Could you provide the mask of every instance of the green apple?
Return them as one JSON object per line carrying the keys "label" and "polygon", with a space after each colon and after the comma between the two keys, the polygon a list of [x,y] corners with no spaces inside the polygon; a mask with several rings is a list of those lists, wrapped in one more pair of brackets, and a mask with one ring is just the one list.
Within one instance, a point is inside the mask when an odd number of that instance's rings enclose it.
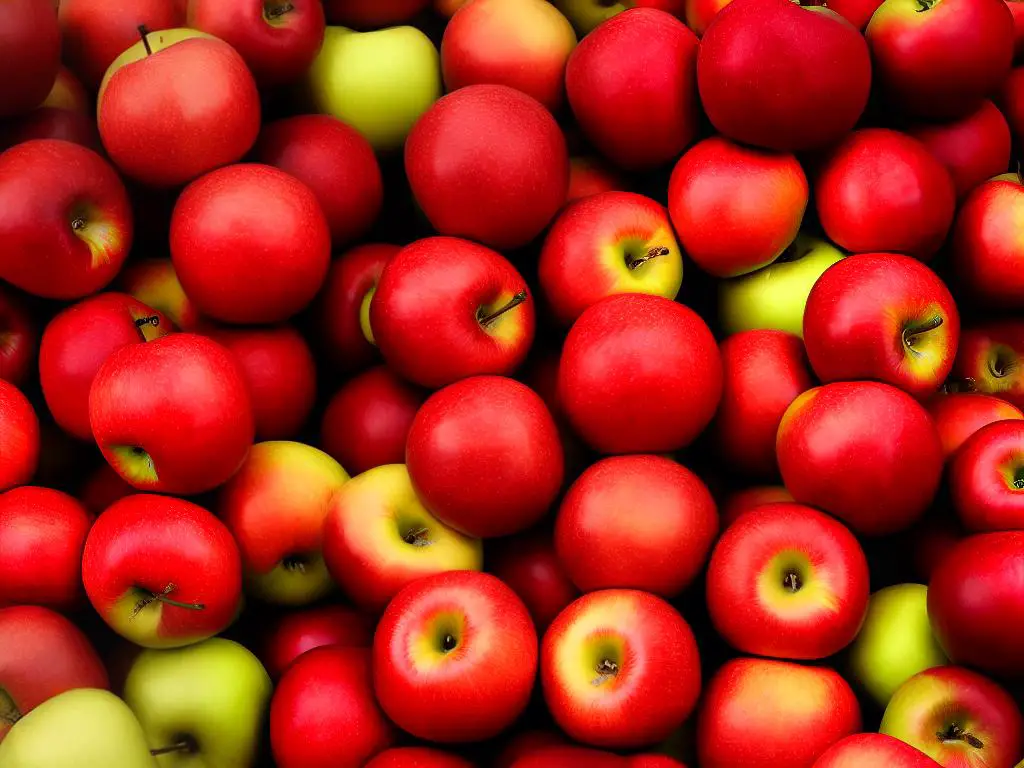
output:
{"label": "green apple", "polygon": [[628,9],[633,4],[626,2],[617,2],[613,0],[552,0],[554,4],[569,20],[580,36],[586,35],[604,21]]}
{"label": "green apple", "polygon": [[16,722],[0,745],[0,765],[4,768],[158,768],[159,764],[152,755],[140,723],[122,700],[106,690],[86,688],[67,691],[44,702]]}
{"label": "green apple", "polygon": [[755,329],[779,329],[803,337],[803,316],[807,298],[814,284],[825,270],[844,257],[843,253],[826,241],[801,234],[780,258],[768,266],[744,276],[721,282],[719,311],[721,325],[728,334]]}
{"label": "green apple", "polygon": [[882,707],[886,706],[897,689],[907,680],[921,671],[946,664],[948,660],[933,634],[927,611],[927,586],[920,584],[900,584],[882,589],[871,596],[865,622],[850,649],[850,665],[853,676]]}
{"label": "green apple", "polygon": [[272,691],[272,683],[262,664],[251,652],[233,641],[216,637],[188,647],[166,650],[144,650],[135,660],[126,678],[123,697],[141,724],[150,747],[157,755],[160,768],[247,768],[255,763],[265,713]]}
{"label": "green apple", "polygon": [[315,111],[335,116],[360,131],[378,151],[386,151],[401,148],[414,123],[442,94],[439,53],[433,43],[418,29],[408,26],[393,27],[369,32],[358,32],[342,27],[333,26],[326,29],[323,45],[306,78],[306,90],[312,107]]}
{"label": "green apple", "polygon": [[213,36],[195,29],[181,27],[157,31],[147,32],[134,44],[119,55],[111,64],[106,71],[100,85],[97,103],[101,103],[106,86],[113,75],[124,66],[143,60],[148,56],[154,54],[185,40],[196,38],[213,38]]}

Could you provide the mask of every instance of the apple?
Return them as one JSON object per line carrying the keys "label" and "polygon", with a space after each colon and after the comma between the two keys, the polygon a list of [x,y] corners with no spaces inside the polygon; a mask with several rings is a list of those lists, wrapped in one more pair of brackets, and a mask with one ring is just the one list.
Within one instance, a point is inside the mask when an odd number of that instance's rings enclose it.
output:
{"label": "apple", "polygon": [[570,23],[555,7],[545,0],[478,0],[471,6],[455,14],[445,26],[440,51],[443,76],[447,91],[453,91],[469,85],[490,83],[509,86],[531,96],[553,112],[560,106],[564,96],[564,74],[567,61],[577,42],[576,35]]}
{"label": "apple", "polygon": [[992,765],[1010,765],[1019,758],[1024,748],[1024,718],[1010,694],[994,682],[977,673],[961,667],[945,666],[925,670],[912,677],[897,689],[885,710],[879,732],[898,738],[928,755],[941,765],[950,766],[977,764],[979,760]]}
{"label": "apple", "polygon": [[1019,4],[1019,0],[1006,0],[1007,6],[1011,12],[1014,23],[1015,38],[1014,55],[1015,61],[1024,51],[1024,8]]}
{"label": "apple", "polygon": [[[705,484],[692,471],[662,456],[638,455],[603,458],[592,465],[570,486],[557,511],[554,540],[558,558],[575,585],[584,592],[613,588],[629,588],[647,591],[665,598],[674,598],[699,575],[719,529],[715,503]],[[645,510],[640,518],[631,513],[638,508]]]}
{"label": "apple", "polygon": [[881,4],[882,0],[830,0],[828,7],[848,20],[854,27],[863,32],[874,13]]}
{"label": "apple", "polygon": [[570,579],[556,552],[552,536],[549,532],[536,529],[516,535],[494,539],[487,543],[485,555],[488,570],[516,592],[527,608],[539,632],[543,633],[560,612],[580,595],[579,591]]}
{"label": "apple", "polygon": [[254,156],[258,162],[277,167],[306,184],[316,196],[327,219],[333,245],[337,248],[363,236],[375,222],[381,210],[384,190],[380,167],[371,145],[356,129],[329,115],[301,115],[276,121],[264,127],[254,149]]}
{"label": "apple", "polygon": [[372,645],[374,622],[370,615],[339,605],[325,605],[305,609],[285,614],[273,622],[263,637],[261,658],[267,671],[274,680],[279,680],[292,663],[307,651],[324,646],[336,645],[369,649]]}
{"label": "apple", "polygon": [[1024,422],[1020,418],[998,421],[984,426],[967,438],[950,463],[949,482],[951,500],[960,520],[969,531],[978,532],[1024,529]]}
{"label": "apple", "polygon": [[369,319],[374,338],[390,368],[401,377],[425,387],[436,389],[470,376],[486,374],[510,375],[524,360],[534,337],[535,315],[527,284],[515,267],[496,251],[461,238],[429,237],[410,244],[391,257],[384,268],[369,307]]}
{"label": "apple", "polygon": [[[412,26],[400,26],[368,32],[357,32],[344,27],[327,26],[319,53],[306,74],[304,86],[313,111],[334,116],[359,131],[377,151],[390,152],[401,149],[411,128],[442,94],[442,82],[438,49],[424,33]],[[328,19],[332,17],[330,5],[326,8]],[[334,0],[335,4],[351,0]]]}
{"label": "apple", "polygon": [[1024,354],[1024,323],[1014,320],[1004,320],[985,323],[963,330],[952,373],[955,380],[963,381],[970,391],[994,395],[1020,408],[1024,408],[1024,366],[1021,359]]}
{"label": "apple", "polygon": [[195,331],[199,325],[199,314],[195,306],[185,293],[177,277],[173,264],[169,258],[138,260],[126,265],[120,274],[118,281],[122,290],[144,304],[158,311],[170,320],[179,331]]}
{"label": "apple", "polygon": [[286,671],[276,688],[270,705],[270,741],[276,765],[280,768],[363,768],[369,759],[392,744],[397,734],[380,709],[374,697],[370,649],[335,646],[312,649],[301,656]]}
{"label": "apple", "polygon": [[509,768],[633,768],[629,759],[612,752],[567,744],[557,744],[530,751],[509,764]]}
{"label": "apple", "polygon": [[1011,70],[1002,87],[996,96],[996,102],[1009,124],[1014,142],[1019,142],[1024,135],[1024,67],[1018,66]]}
{"label": "apple", "polygon": [[606,296],[624,293],[642,293],[676,299],[683,277],[682,256],[665,207],[648,197],[630,192],[610,191],[590,195],[568,204],[555,220],[545,237],[539,260],[539,282],[550,307],[562,325],[569,326],[590,306]]}
{"label": "apple", "polygon": [[600,153],[617,166],[631,170],[651,168],[672,160],[695,138],[698,130],[700,111],[695,79],[699,43],[696,36],[680,21],[669,14],[653,8],[635,8],[618,14],[582,39],[568,60],[566,72],[566,91],[573,113],[584,134]]}
{"label": "apple", "polygon": [[810,390],[797,397],[784,414],[777,437],[777,454],[783,482],[798,502],[825,510],[839,518],[859,534],[871,536],[890,534],[907,528],[923,514],[937,492],[943,465],[943,453],[937,432],[926,410],[911,396],[887,384],[864,381],[830,383]]}
{"label": "apple", "polygon": [[[93,106],[91,97],[82,83],[71,70],[61,65],[53,85],[45,100],[39,105],[38,109],[57,109],[78,112],[90,118]],[[62,43],[65,47],[68,42],[66,37],[62,39]]]}
{"label": "apple", "polygon": [[369,611],[381,611],[404,586],[432,574],[453,570],[480,570],[482,566],[482,544],[444,525],[425,508],[415,493],[405,464],[375,467],[346,482],[332,500],[323,525],[323,555],[331,576],[356,604]]}
{"label": "apple", "polygon": [[117,500],[136,493],[135,489],[120,477],[114,469],[108,464],[102,463],[89,475],[77,492],[77,497],[91,516],[97,517]]}
{"label": "apple", "polygon": [[132,212],[125,187],[112,167],[92,150],[67,141],[40,139],[26,142],[0,154],[0,209],[7,211],[0,224],[0,236],[6,244],[0,259],[0,278],[29,293],[52,299],[75,299],[96,292],[112,281],[126,258],[133,236]]}
{"label": "apple", "polygon": [[0,89],[0,118],[22,114],[39,106],[47,97],[59,72],[61,55],[61,34],[54,9],[50,4],[33,0],[11,0],[5,4],[4,21],[0,35],[0,68],[11,74]]}
{"label": "apple", "polygon": [[417,204],[438,234],[472,239],[494,248],[509,249],[524,246],[542,232],[562,206],[568,191],[569,163],[564,136],[552,115],[536,99],[504,85],[483,84],[466,86],[441,98],[415,123],[404,146],[405,173]]}
{"label": "apple", "polygon": [[954,517],[946,516],[937,520],[926,517],[913,527],[910,534],[914,542],[912,554],[913,566],[918,578],[925,582],[929,581],[946,555],[967,535]]}
{"label": "apple", "polygon": [[4,287],[0,287],[0,378],[16,386],[21,386],[28,374],[30,367],[34,367],[38,345],[38,334],[34,321],[20,297]]}
{"label": "apple", "polygon": [[424,399],[423,393],[401,380],[385,366],[377,366],[357,375],[344,384],[329,400],[321,425],[321,445],[323,450],[354,475],[378,466],[404,463],[408,434],[414,418]]}
{"label": "apple", "polygon": [[559,732],[555,730],[526,730],[518,733],[508,740],[493,764],[493,768],[511,768],[520,764],[521,760],[525,759],[536,753],[549,753],[553,748],[557,749],[568,746],[565,737]]}
{"label": "apple", "polygon": [[812,768],[862,768],[869,765],[890,768],[938,768],[940,764],[936,762],[919,750],[891,736],[877,733],[864,733],[849,736],[835,743],[813,763]]}
{"label": "apple", "polygon": [[170,227],[170,248],[173,265],[184,289],[201,313],[215,320],[239,324],[276,323],[291,317],[311,303],[324,281],[330,264],[330,234],[327,221],[313,191],[294,177],[273,167],[259,164],[239,164],[211,172],[189,185],[176,202]]}
{"label": "apple", "polygon": [[590,34],[595,28],[614,16],[633,8],[657,9],[671,14],[682,20],[685,11],[684,0],[553,0],[554,4],[568,17],[581,36]]}
{"label": "apple", "polygon": [[428,6],[430,0],[324,0],[325,9],[328,20],[333,24],[346,24],[358,28],[367,28],[380,27],[408,21]]}
{"label": "apple", "polygon": [[384,750],[366,764],[365,768],[473,768],[473,764],[463,758],[440,750],[423,747],[402,747]]}
{"label": "apple", "polygon": [[[446,18],[450,19],[456,11],[468,2],[468,0],[434,0],[433,4],[433,8],[437,13]],[[346,2],[346,0],[337,0],[337,2]]]}
{"label": "apple", "polygon": [[31,140],[46,139],[67,141],[97,152],[102,152],[102,142],[94,119],[88,114],[67,109],[50,107],[39,107],[18,118],[0,123],[0,151],[7,149]]}
{"label": "apple", "polygon": [[572,426],[591,447],[602,453],[657,453],[677,450],[691,443],[711,421],[722,395],[723,379],[721,356],[710,329],[693,310],[662,297],[637,294],[625,294],[606,298],[586,309],[570,330],[562,351],[558,379],[558,393]]}
{"label": "apple", "polygon": [[0,470],[0,492],[28,483],[36,473],[40,452],[40,431],[38,418],[32,405],[22,392],[6,380],[0,379]]}
{"label": "apple", "polygon": [[572,202],[596,193],[616,191],[622,191],[623,183],[618,174],[605,163],[594,157],[570,157],[570,166],[569,185],[566,202]]}
{"label": "apple", "polygon": [[1024,413],[1018,408],[996,397],[977,393],[952,393],[937,395],[929,400],[926,405],[938,431],[947,462],[950,461],[965,441],[983,427],[996,421],[1024,419]]}
{"label": "apple", "polygon": [[178,28],[149,32],[142,26],[140,40],[119,54],[106,71],[99,89],[97,117],[104,148],[118,169],[130,178],[152,187],[178,187],[219,167],[238,161],[249,151],[258,136],[260,121],[260,102],[256,84],[242,57],[228,43],[198,30]]}
{"label": "apple", "polygon": [[492,575],[471,571],[453,571],[424,577],[403,588],[388,605],[376,629],[373,650],[374,690],[384,712],[400,728],[418,738],[445,743],[483,740],[494,736],[512,724],[527,705],[538,667],[538,641],[536,631],[524,604],[509,587]]}
{"label": "apple", "polygon": [[731,0],[685,0],[685,12],[684,17],[687,25],[698,37],[702,37],[715,17]]}
{"label": "apple", "polygon": [[1018,180],[1011,181],[991,180],[978,186],[963,204],[957,216],[953,232],[951,248],[956,275],[970,296],[986,307],[1016,309],[1024,307],[1024,281],[1014,266],[1021,256],[1015,233],[1015,223],[1024,209],[1024,188]]}
{"label": "apple", "polygon": [[723,531],[743,515],[763,505],[794,501],[792,495],[782,486],[766,485],[768,486],[755,486],[731,492],[722,503],[720,511],[721,528]]}

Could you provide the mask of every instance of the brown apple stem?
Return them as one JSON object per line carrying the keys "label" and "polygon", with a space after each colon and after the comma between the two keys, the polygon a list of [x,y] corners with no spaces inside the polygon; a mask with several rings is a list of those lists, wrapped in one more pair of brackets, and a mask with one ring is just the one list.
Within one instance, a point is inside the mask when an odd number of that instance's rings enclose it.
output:
{"label": "brown apple stem", "polygon": [[670,255],[670,249],[666,247],[662,246],[660,247],[653,247],[643,256],[627,262],[628,268],[632,270],[653,259],[662,256]]}
{"label": "brown apple stem", "polygon": [[968,733],[959,725],[954,724],[949,726],[946,731],[941,731],[936,734],[939,739],[944,742],[951,741],[964,741],[973,748],[980,749],[984,746],[982,741],[972,734]]}
{"label": "brown apple stem", "polygon": [[192,751],[193,747],[188,741],[181,741],[174,744],[149,751],[152,756],[157,756],[175,753],[187,753]]}
{"label": "brown apple stem", "polygon": [[77,216],[71,220],[71,227],[73,231],[80,231],[86,227],[87,223],[84,217]]}
{"label": "brown apple stem", "polygon": [[798,592],[803,586],[801,577],[796,571],[790,570],[785,573],[783,580],[783,586],[792,593]]}
{"label": "brown apple stem", "polygon": [[450,634],[446,634],[442,640],[442,648],[443,652],[447,653],[453,650],[457,647],[457,641],[454,636]]}
{"label": "brown apple stem", "polygon": [[606,658],[602,660],[594,667],[598,675],[595,679],[591,681],[593,685],[598,686],[615,677],[619,671],[619,666],[615,661]]}
{"label": "brown apple stem", "polygon": [[150,44],[148,40],[148,30],[144,24],[138,26],[138,31],[141,37],[147,56],[152,55],[152,50]]}
{"label": "brown apple stem", "polygon": [[919,326],[906,328],[903,332],[903,338],[904,344],[908,347],[913,347],[919,336],[939,328],[943,323],[943,318],[940,316],[936,316]]}
{"label": "brown apple stem", "polygon": [[294,10],[294,6],[290,3],[286,3],[284,4],[274,6],[266,10],[266,16],[268,20],[273,20],[278,18],[281,16]]}
{"label": "brown apple stem", "polygon": [[305,574],[308,562],[307,558],[301,555],[293,555],[283,559],[282,563],[287,570]]}
{"label": "brown apple stem", "polygon": [[130,620],[135,618],[147,607],[155,601],[171,606],[191,610],[205,610],[205,605],[198,603],[186,603],[169,598],[168,595],[176,589],[176,585],[172,583],[167,585],[161,594],[154,593],[147,590],[140,589],[139,591],[148,593],[136,603],[130,616]]}
{"label": "brown apple stem", "polygon": [[513,297],[509,302],[499,309],[491,314],[479,319],[480,324],[486,326],[507,312],[513,309],[526,301],[528,297],[528,291],[522,290]]}
{"label": "brown apple stem", "polygon": [[0,695],[0,704],[4,705],[0,712],[0,722],[12,726],[18,722],[22,716],[20,712],[11,700],[5,695]]}
{"label": "brown apple stem", "polygon": [[135,325],[137,328],[141,328],[146,325],[159,326],[160,319],[158,315],[148,316],[149,317],[140,318],[135,321]]}
{"label": "brown apple stem", "polygon": [[429,532],[426,527],[421,527],[416,529],[411,530],[404,535],[403,540],[408,544],[419,547],[430,545],[430,542],[427,536]]}

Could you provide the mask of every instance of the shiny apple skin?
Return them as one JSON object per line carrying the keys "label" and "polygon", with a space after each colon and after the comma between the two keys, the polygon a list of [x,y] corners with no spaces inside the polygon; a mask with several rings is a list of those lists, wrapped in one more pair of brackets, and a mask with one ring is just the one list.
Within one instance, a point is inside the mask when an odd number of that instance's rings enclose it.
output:
{"label": "shiny apple skin", "polygon": [[40,451],[40,425],[33,406],[21,391],[5,380],[0,380],[0,444],[4,448],[0,455],[0,491],[5,491],[11,488],[28,483],[36,473]]}
{"label": "shiny apple skin", "polygon": [[526,606],[539,632],[543,633],[562,610],[580,596],[580,592],[570,579],[556,553],[552,535],[548,531],[535,530],[493,540],[485,545],[485,559],[487,570],[513,589]]}
{"label": "shiny apple skin", "polygon": [[885,768],[940,768],[940,764],[922,752],[900,740],[886,734],[874,733],[865,733],[849,736],[835,743],[813,763],[812,768],[866,768],[866,766],[885,766]]}
{"label": "shiny apple skin", "polygon": [[1013,419],[1024,420],[1024,412],[1015,406],[997,397],[978,393],[957,393],[943,394],[939,393],[925,404],[939,433],[947,462],[951,460],[964,442],[979,430],[993,422]]}
{"label": "shiny apple skin", "polygon": [[276,682],[293,662],[306,652],[324,646],[339,646],[369,649],[372,645],[373,632],[375,623],[370,615],[342,605],[324,605],[286,613],[273,622],[263,638],[261,659],[268,673]]}
{"label": "shiny apple skin", "polygon": [[722,503],[720,511],[721,527],[723,531],[743,515],[763,505],[781,502],[794,502],[793,496],[782,486],[755,486],[731,492]]}
{"label": "shiny apple skin", "polygon": [[366,764],[364,768],[474,768],[473,764],[461,757],[441,750],[424,747],[395,747],[380,753]]}
{"label": "shiny apple skin", "polygon": [[1018,267],[1024,252],[1016,224],[1024,214],[1024,186],[1012,181],[991,180],[977,187],[964,203],[958,214],[952,238],[953,263],[956,274],[971,297],[986,307],[1016,309],[1024,308],[1024,280]]}
{"label": "shiny apple skin", "polygon": [[56,16],[50,3],[37,0],[14,0],[5,4],[4,23],[0,29],[0,68],[12,75],[6,78],[0,91],[0,118],[25,113],[40,105],[48,95],[59,72],[61,56],[61,35]]}
{"label": "shiny apple skin", "polygon": [[1009,530],[1024,530],[1024,421],[1017,419],[994,422],[981,428],[965,441],[950,464],[949,483],[952,501],[964,526],[971,532],[987,532]]}

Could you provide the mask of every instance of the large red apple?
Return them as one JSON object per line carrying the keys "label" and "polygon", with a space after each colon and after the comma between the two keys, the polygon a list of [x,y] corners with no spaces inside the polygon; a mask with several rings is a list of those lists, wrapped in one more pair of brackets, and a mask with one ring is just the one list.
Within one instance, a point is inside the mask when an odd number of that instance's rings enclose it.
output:
{"label": "large red apple", "polygon": [[812,768],[865,768],[870,765],[887,768],[940,768],[940,764],[919,750],[894,737],[878,733],[863,733],[849,736],[835,743],[813,763]]}
{"label": "large red apple", "polygon": [[1024,277],[1018,267],[1024,255],[1024,245],[1019,242],[1017,223],[1024,214],[1024,185],[1016,181],[992,180],[978,186],[962,205],[956,219],[951,248],[955,273],[971,298],[988,307],[1014,309],[1024,308]]}
{"label": "large red apple", "polygon": [[61,51],[61,35],[55,10],[51,3],[40,0],[8,0],[3,11],[4,22],[0,27],[0,70],[9,74],[0,86],[0,118],[21,114],[36,108],[45,100],[55,81],[60,67]]}
{"label": "large red apple", "polygon": [[978,532],[1009,530],[1024,530],[1024,421],[1018,418],[995,422],[981,428],[966,440],[954,456],[950,465],[949,483],[952,501],[961,521],[968,530]]}
{"label": "large red apple", "polygon": [[39,422],[32,404],[19,389],[5,380],[0,379],[0,450],[0,492],[28,483],[36,472],[40,450],[40,433]]}
{"label": "large red apple", "polygon": [[952,373],[954,379],[965,382],[969,390],[995,395],[1020,408],[1024,408],[1024,322],[1013,320],[1003,320],[983,324],[963,330]]}
{"label": "large red apple", "polygon": [[341,605],[325,605],[284,614],[272,623],[263,638],[261,658],[268,673],[274,680],[278,680],[292,663],[306,652],[321,647],[330,645],[369,649],[372,645],[374,622],[371,616]]}
{"label": "large red apple", "polygon": [[38,338],[35,322],[28,312],[24,302],[12,291],[4,287],[0,287],[0,378],[20,387],[35,362]]}
{"label": "large red apple", "polygon": [[987,425],[994,422],[1013,419],[1024,420],[1024,412],[1015,406],[997,397],[978,393],[952,393],[938,395],[928,401],[926,405],[938,431],[947,461],[951,459],[968,438]]}
{"label": "large red apple", "polygon": [[488,542],[485,555],[487,569],[515,591],[526,606],[539,632],[543,633],[560,612],[579,596],[579,591],[570,579],[556,554],[552,536],[548,530],[534,530],[517,535],[495,539]]}

